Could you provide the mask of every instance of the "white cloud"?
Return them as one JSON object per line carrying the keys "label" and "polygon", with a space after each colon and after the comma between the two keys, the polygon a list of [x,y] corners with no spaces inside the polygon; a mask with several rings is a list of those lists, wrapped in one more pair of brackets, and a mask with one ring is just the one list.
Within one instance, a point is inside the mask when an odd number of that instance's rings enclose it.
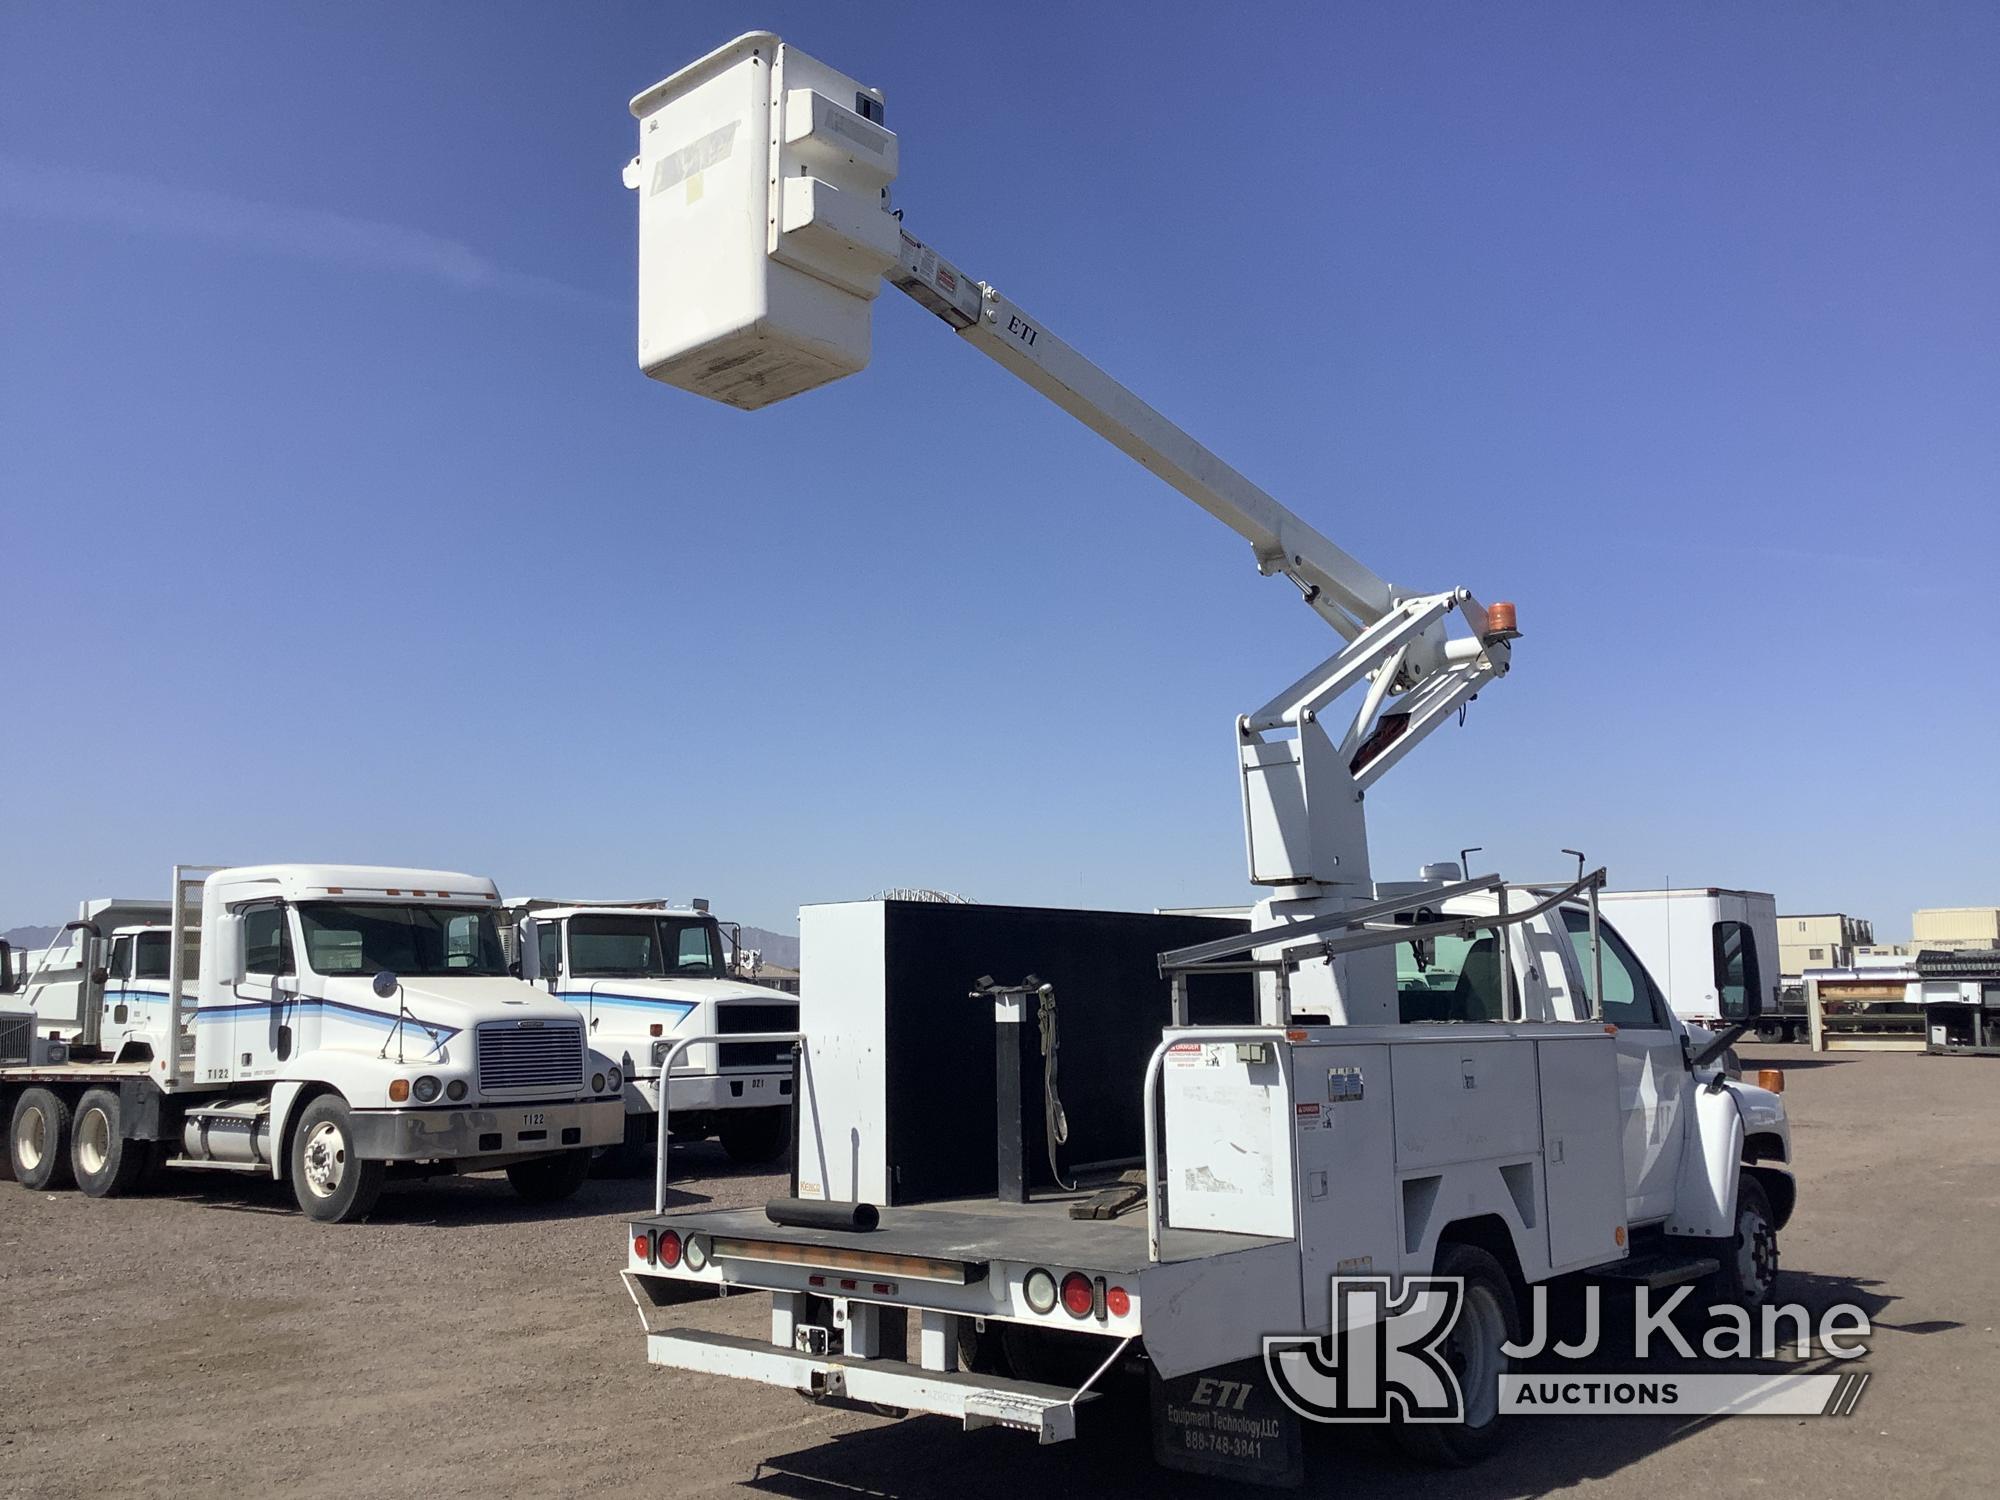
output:
{"label": "white cloud", "polygon": [[399,225],[314,209],[257,201],[89,169],[47,167],[0,155],[0,211],[26,217],[102,224],[142,234],[179,237],[359,269],[427,276],[468,290],[570,300],[607,301],[598,294],[546,278],[508,270],[463,243]]}

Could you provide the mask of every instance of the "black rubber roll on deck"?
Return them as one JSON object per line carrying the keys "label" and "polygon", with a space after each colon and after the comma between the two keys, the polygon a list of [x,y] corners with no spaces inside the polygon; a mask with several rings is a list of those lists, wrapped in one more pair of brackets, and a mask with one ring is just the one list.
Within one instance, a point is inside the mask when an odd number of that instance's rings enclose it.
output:
{"label": "black rubber roll on deck", "polygon": [[864,1202],[846,1202],[782,1198],[768,1201],[765,1215],[776,1225],[850,1231],[872,1231],[879,1225],[879,1212],[875,1205]]}

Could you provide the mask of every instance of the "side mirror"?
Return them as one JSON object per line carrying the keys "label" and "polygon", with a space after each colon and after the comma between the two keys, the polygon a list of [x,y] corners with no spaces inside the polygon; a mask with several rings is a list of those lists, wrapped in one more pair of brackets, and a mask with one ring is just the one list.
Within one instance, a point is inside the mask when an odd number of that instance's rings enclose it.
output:
{"label": "side mirror", "polygon": [[517,927],[519,955],[515,971],[524,981],[533,983],[540,978],[539,957],[538,924],[533,916],[529,915],[522,918]]}
{"label": "side mirror", "polygon": [[0,994],[12,994],[17,987],[13,967],[13,951],[11,943],[0,938]]}
{"label": "side mirror", "polygon": [[372,990],[377,997],[386,1000],[395,996],[399,986],[398,976],[392,971],[382,970],[375,974],[372,981]]}
{"label": "side mirror", "polygon": [[232,986],[242,983],[247,971],[246,926],[244,917],[239,914],[225,914],[219,920],[215,951],[204,955],[204,963],[213,965],[218,983],[223,986]]}

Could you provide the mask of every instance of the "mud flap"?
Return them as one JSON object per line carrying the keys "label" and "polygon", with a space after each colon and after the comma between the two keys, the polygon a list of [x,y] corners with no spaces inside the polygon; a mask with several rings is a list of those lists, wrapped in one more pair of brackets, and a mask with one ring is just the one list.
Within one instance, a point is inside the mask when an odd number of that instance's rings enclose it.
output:
{"label": "mud flap", "polygon": [[1274,1393],[1259,1360],[1250,1359],[1163,1381],[1155,1371],[1151,1378],[1151,1407],[1154,1459],[1161,1467],[1269,1487],[1298,1488],[1304,1480],[1301,1420]]}

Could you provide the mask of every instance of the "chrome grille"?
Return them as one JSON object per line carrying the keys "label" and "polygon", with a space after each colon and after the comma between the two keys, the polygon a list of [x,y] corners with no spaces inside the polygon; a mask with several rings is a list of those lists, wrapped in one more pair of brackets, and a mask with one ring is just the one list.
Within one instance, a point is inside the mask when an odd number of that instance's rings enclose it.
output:
{"label": "chrome grille", "polygon": [[0,1014],[0,1063],[27,1063],[30,1058],[36,1016],[31,1012]]}
{"label": "chrome grille", "polygon": [[484,1091],[538,1088],[576,1088],[582,1084],[585,1056],[581,1026],[559,1022],[524,1026],[519,1023],[491,1022],[479,1025],[476,1035],[476,1058],[480,1090]]}

